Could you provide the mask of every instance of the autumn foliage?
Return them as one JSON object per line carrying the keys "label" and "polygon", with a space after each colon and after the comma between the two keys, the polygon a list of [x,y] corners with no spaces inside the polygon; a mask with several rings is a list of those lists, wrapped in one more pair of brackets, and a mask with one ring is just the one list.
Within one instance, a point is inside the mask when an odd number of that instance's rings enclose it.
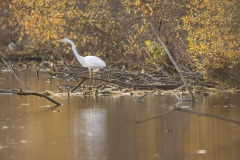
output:
{"label": "autumn foliage", "polygon": [[234,68],[237,63],[238,65],[240,61],[239,48],[239,11],[239,2],[235,1],[225,1],[227,0],[219,1],[215,0],[215,1],[206,0],[202,1],[198,0],[199,1],[190,1],[187,7],[188,8],[186,16],[182,17],[183,22],[183,26],[180,27],[188,32],[188,52],[192,57],[198,72],[201,71],[207,75],[211,75],[211,71],[218,69],[222,69],[228,67],[229,69]]}
{"label": "autumn foliage", "polygon": [[[60,43],[53,43],[52,41],[60,38],[67,37],[75,42],[81,54],[93,54],[104,56],[111,58],[113,54],[118,54],[124,56],[123,58],[129,58],[125,55],[133,55],[133,54],[138,46],[135,42],[136,36],[134,30],[128,30],[125,28],[131,28],[129,23],[124,20],[126,13],[121,9],[121,5],[119,2],[97,1],[73,1],[61,0],[57,1],[53,0],[40,0],[36,1],[25,0],[6,2],[3,6],[8,13],[11,13],[11,22],[8,23],[9,26],[15,26],[13,32],[17,33],[18,37],[17,41],[28,47],[35,48],[42,46],[54,48],[60,47]],[[65,51],[69,53],[69,50]]]}
{"label": "autumn foliage", "polygon": [[[0,4],[1,23],[0,30],[5,35],[14,36],[17,43],[25,46],[25,48],[50,48],[63,51],[63,46],[52,41],[63,37],[67,37],[75,42],[81,54],[86,55],[99,55],[104,57],[109,60],[143,60],[161,66],[167,63],[171,65],[167,58],[161,45],[157,44],[156,36],[160,36],[164,41],[175,58],[177,62],[181,65],[182,70],[189,70],[200,73],[204,78],[219,78],[225,75],[237,78],[240,71],[239,34],[239,19],[240,15],[239,2],[235,0],[230,1],[226,0],[167,0],[169,1],[162,0],[156,1],[152,0],[140,1],[142,0],[106,1],[102,1],[84,0],[80,1],[54,0],[10,0]],[[154,26],[157,33],[152,30],[151,26]],[[70,52],[68,49],[63,52]]]}

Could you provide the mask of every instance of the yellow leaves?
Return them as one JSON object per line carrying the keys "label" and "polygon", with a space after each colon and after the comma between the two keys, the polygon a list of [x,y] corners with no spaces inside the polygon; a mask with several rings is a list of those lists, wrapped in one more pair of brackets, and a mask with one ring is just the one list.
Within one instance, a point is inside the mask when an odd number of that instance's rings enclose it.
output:
{"label": "yellow leaves", "polygon": [[148,47],[151,43],[151,41],[150,40],[146,40],[145,43]]}
{"label": "yellow leaves", "polygon": [[139,6],[141,2],[139,1],[141,0],[136,0],[134,4],[137,6]]}
{"label": "yellow leaves", "polygon": [[143,27],[139,27],[139,29],[138,27],[136,31],[139,33],[137,34],[141,34],[143,32],[144,28]]}
{"label": "yellow leaves", "polygon": [[57,25],[61,24],[61,19],[57,19],[57,18],[53,20],[54,25],[59,26]]}
{"label": "yellow leaves", "polygon": [[182,18],[183,23],[182,27],[177,25],[176,29],[185,29],[188,33],[188,38],[187,36],[189,53],[192,55],[196,68],[205,72],[208,73],[208,68],[218,68],[222,67],[227,61],[229,59],[238,53],[236,42],[238,38],[231,35],[236,35],[236,29],[232,26],[234,26],[235,18],[238,16],[236,11],[232,10],[230,12],[229,8],[233,9],[237,2],[224,0],[220,2],[221,1],[215,1],[205,0],[201,1],[195,0],[190,2],[189,7],[189,12],[186,16]]}
{"label": "yellow leaves", "polygon": [[144,2],[146,1],[141,2],[141,0],[136,0],[133,2],[128,1],[130,0],[126,0],[122,3],[129,5],[127,6],[132,6],[126,9],[129,13],[130,15],[132,11],[135,15],[141,12],[144,15],[148,15],[152,16],[153,12],[154,12],[153,10],[154,4],[150,1],[148,1]]}
{"label": "yellow leaves", "polygon": [[45,19],[44,22],[46,26],[47,24],[47,27],[50,23],[48,19]]}
{"label": "yellow leaves", "polygon": [[13,7],[13,6],[10,2],[9,7],[11,10]]}
{"label": "yellow leaves", "polygon": [[144,4],[142,8],[143,14],[147,15],[146,14],[152,15],[153,11],[151,6],[149,5],[151,4],[145,4],[145,6]]}
{"label": "yellow leaves", "polygon": [[177,30],[180,30],[181,28],[181,26],[179,24],[177,27]]}
{"label": "yellow leaves", "polygon": [[23,40],[23,36],[21,35],[19,38],[19,42],[21,42]]}
{"label": "yellow leaves", "polygon": [[51,35],[50,31],[47,31],[46,34],[46,40],[49,40],[51,36]]}
{"label": "yellow leaves", "polygon": [[10,7],[11,7],[14,13],[15,17],[18,22],[20,32],[20,36],[19,40],[22,41],[24,35],[27,35],[34,39],[36,39],[43,42],[50,39],[59,37],[57,36],[59,35],[55,32],[61,32],[61,33],[65,32],[63,27],[61,26],[66,25],[66,21],[64,19],[65,10],[62,10],[64,7],[61,5],[67,1],[65,0],[56,1],[48,0],[37,0],[39,1],[22,0],[18,1],[14,0],[13,3],[10,3]]}
{"label": "yellow leaves", "polygon": [[44,5],[44,1],[46,0],[38,0],[37,2],[39,6],[43,6]]}
{"label": "yellow leaves", "polygon": [[236,41],[234,41],[228,45],[230,46],[228,47],[232,48],[236,47],[238,45]]}
{"label": "yellow leaves", "polygon": [[180,33],[176,32],[176,38],[179,38],[179,34]]}

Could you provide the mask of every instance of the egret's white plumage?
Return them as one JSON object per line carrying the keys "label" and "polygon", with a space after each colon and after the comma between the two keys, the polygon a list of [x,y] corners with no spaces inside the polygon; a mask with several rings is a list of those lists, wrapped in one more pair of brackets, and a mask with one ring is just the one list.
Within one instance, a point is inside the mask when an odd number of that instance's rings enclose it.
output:
{"label": "egret's white plumage", "polygon": [[99,57],[93,56],[86,56],[84,57],[79,55],[77,51],[76,50],[75,45],[72,41],[67,38],[64,38],[59,41],[61,42],[67,42],[71,44],[72,46],[73,53],[74,53],[77,59],[83,67],[87,67],[89,69],[90,73],[90,78],[91,76],[91,70],[96,71],[101,68],[106,67],[106,63],[101,59]]}

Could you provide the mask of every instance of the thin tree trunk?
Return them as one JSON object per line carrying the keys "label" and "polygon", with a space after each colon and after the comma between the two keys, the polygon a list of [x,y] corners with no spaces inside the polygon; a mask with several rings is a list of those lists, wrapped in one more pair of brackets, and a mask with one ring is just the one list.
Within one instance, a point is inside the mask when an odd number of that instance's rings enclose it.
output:
{"label": "thin tree trunk", "polygon": [[173,58],[170,52],[165,44],[157,33],[153,25],[151,24],[152,29],[156,36],[158,41],[159,41],[164,48],[168,56],[176,69],[180,76],[182,81],[183,81],[184,85],[190,94],[193,102],[194,100],[195,102],[195,98],[194,95],[189,87],[187,82],[182,73],[177,64]]}

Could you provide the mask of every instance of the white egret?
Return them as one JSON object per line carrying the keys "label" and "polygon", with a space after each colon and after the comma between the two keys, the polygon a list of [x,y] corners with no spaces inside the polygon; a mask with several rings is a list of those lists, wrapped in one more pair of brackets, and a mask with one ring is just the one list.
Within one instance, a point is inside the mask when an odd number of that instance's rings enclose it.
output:
{"label": "white egret", "polygon": [[73,53],[74,53],[76,57],[79,62],[83,67],[87,67],[89,69],[90,75],[90,80],[91,78],[91,70],[96,71],[97,71],[101,68],[106,67],[106,63],[101,59],[99,57],[93,56],[86,56],[84,57],[79,55],[77,51],[76,50],[75,45],[72,41],[67,38],[64,38],[59,41],[61,42],[67,42],[71,44],[72,46]]}

